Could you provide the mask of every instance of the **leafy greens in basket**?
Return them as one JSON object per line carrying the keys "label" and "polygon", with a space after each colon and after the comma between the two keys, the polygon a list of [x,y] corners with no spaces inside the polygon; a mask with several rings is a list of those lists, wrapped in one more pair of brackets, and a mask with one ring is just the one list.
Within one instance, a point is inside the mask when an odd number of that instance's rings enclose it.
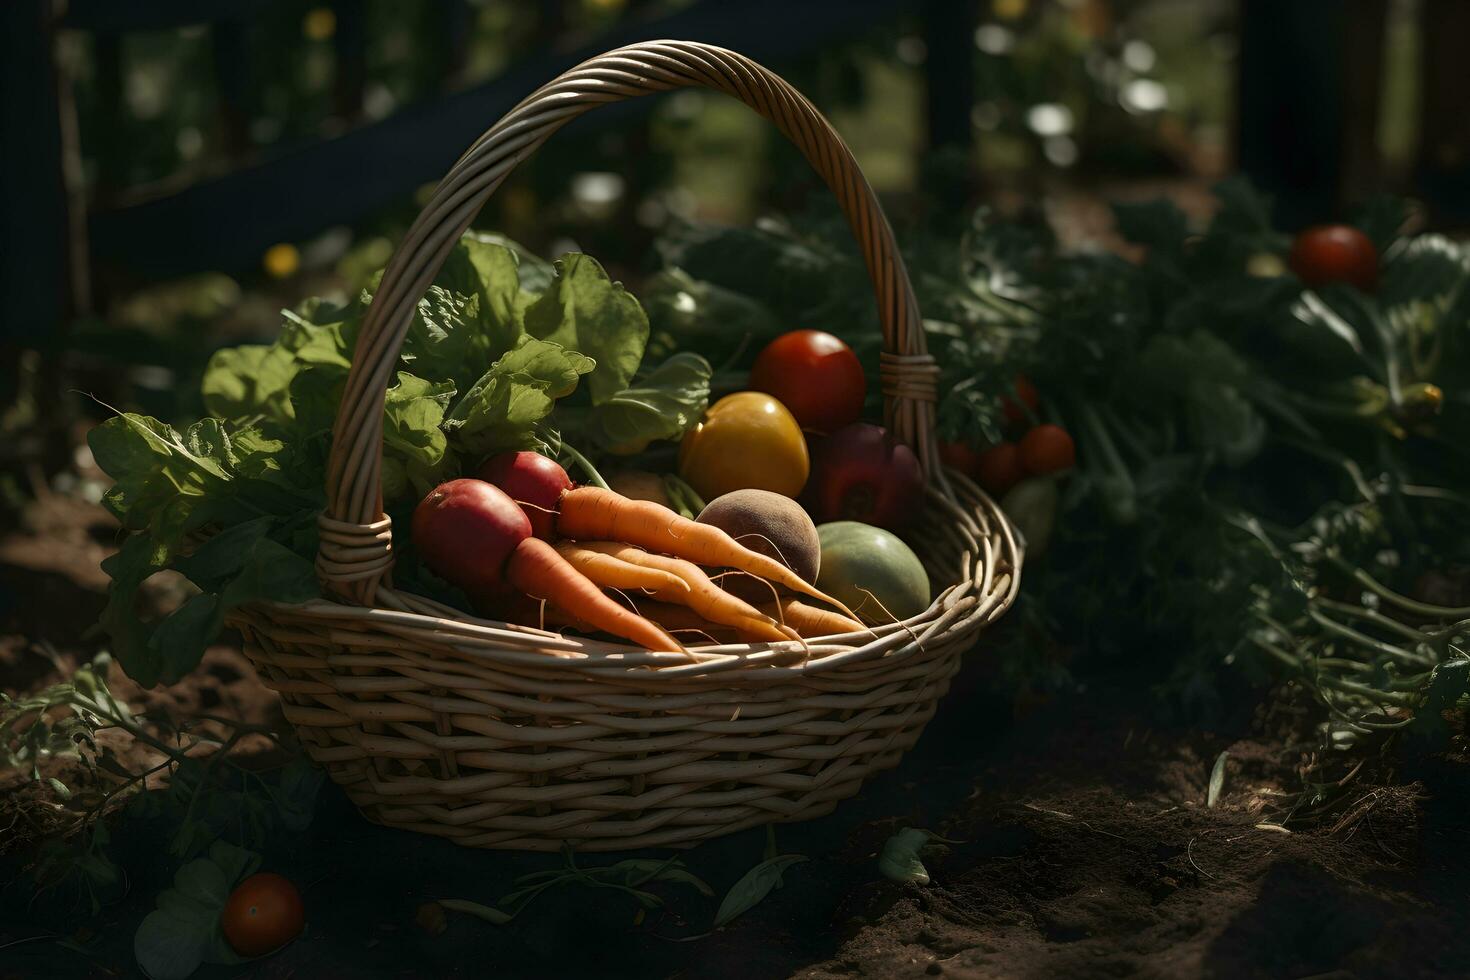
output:
{"label": "leafy greens in basket", "polygon": [[[156,419],[128,412],[97,426],[88,439],[99,466],[117,482],[103,500],[129,533],[120,551],[103,564],[113,581],[102,620],[124,669],[143,685],[174,682],[194,668],[235,605],[262,600],[301,602],[319,595],[313,562],[331,432],[372,288],[346,307],[313,300],[286,314],[276,342],[219,350],[210,361],[201,385],[209,417],[178,430]],[[697,353],[674,353],[661,363],[644,363],[650,325],[641,305],[592,258],[574,252],[548,265],[486,235],[466,234],[420,302],[400,352],[396,381],[386,393],[383,421],[383,491],[386,510],[400,516],[430,488],[501,450],[534,449],[555,453],[565,440],[597,451],[678,437],[701,416],[709,397],[711,368]],[[200,591],[159,622],[146,622],[137,609],[142,582],[167,568],[186,576]],[[417,566],[409,548],[395,574],[415,588],[452,600],[448,587]]]}

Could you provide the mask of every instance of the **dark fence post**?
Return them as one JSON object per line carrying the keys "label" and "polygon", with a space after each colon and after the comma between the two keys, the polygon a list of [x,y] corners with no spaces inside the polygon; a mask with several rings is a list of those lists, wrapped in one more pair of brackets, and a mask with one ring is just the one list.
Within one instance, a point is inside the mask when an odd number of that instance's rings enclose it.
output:
{"label": "dark fence post", "polygon": [[225,150],[231,159],[240,159],[249,153],[253,142],[250,133],[252,110],[251,70],[247,46],[247,24],[235,21],[224,21],[210,25],[213,73],[219,100],[219,118]]}
{"label": "dark fence post", "polygon": [[1470,58],[1470,4],[1460,0],[1424,0],[1421,10],[1422,55],[1420,64],[1422,96],[1415,178],[1416,190],[1425,198],[1432,221],[1462,226],[1470,223],[1470,102],[1466,82]]}
{"label": "dark fence post", "polygon": [[440,9],[440,30],[445,53],[443,87],[454,88],[462,82],[468,54],[468,44],[473,25],[473,12],[465,0],[444,0]]}
{"label": "dark fence post", "polygon": [[1342,191],[1350,204],[1378,191],[1382,183],[1383,160],[1379,142],[1379,120],[1383,89],[1383,71],[1388,8],[1388,0],[1346,0],[1347,15],[1341,75],[1345,101],[1344,168]]}
{"label": "dark fence post", "polygon": [[80,181],[74,117],[68,91],[54,61],[52,5],[48,0],[12,0],[0,4],[0,147],[0,236],[0,292],[6,307],[0,318],[0,404],[10,405],[18,393],[21,349],[38,349],[42,356],[38,395],[42,399],[37,448],[49,470],[66,456],[68,442],[58,434],[64,429],[59,363],[67,323],[89,306],[85,222],[70,194]]}
{"label": "dark fence post", "polygon": [[1289,229],[1333,218],[1337,213],[1343,180],[1346,115],[1344,50],[1351,4],[1336,0],[1240,0],[1240,49],[1238,87],[1237,153],[1239,168],[1276,199],[1276,218]]}
{"label": "dark fence post", "polygon": [[972,113],[975,95],[974,58],[978,4],[945,0],[925,0],[922,13],[925,56],[927,141],[929,152],[945,151],[932,159],[937,161],[936,172],[924,175],[935,182],[932,189],[937,202],[945,206],[963,205],[979,187],[973,162]]}
{"label": "dark fence post", "polygon": [[336,28],[333,40],[335,59],[334,95],[334,114],[341,120],[348,123],[359,121],[362,113],[366,74],[366,27],[363,0],[335,0],[332,6],[335,16]]}
{"label": "dark fence post", "polygon": [[126,124],[123,107],[124,78],[122,64],[122,40],[119,34],[108,33],[96,36],[93,43],[93,68],[96,80],[95,92],[97,101],[96,132],[89,134],[89,145],[93,147],[92,155],[96,162],[95,197],[99,200],[109,200],[128,183],[126,160]]}

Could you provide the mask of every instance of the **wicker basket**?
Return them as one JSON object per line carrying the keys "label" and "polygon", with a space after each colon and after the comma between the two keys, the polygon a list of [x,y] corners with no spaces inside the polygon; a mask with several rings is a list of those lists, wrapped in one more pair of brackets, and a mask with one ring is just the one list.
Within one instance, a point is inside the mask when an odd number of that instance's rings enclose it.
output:
{"label": "wicker basket", "polygon": [[[969,482],[937,468],[933,429],[937,368],[928,354],[912,288],[886,218],[845,144],[815,108],[783,80],[739,54],[695,42],[639,43],[593,58],[530,95],[474,144],[449,172],[393,256],[363,325],[334,434],[317,570],[339,601],[252,605],[232,617],[261,676],[276,691],[307,749],[370,820],[479,847],[551,851],[568,844],[584,851],[683,846],[752,826],[822,816],[914,744],[979,630],[1006,611],[1016,592],[1022,554],[1013,530],[991,501]],[[391,587],[392,533],[380,499],[383,396],[414,307],[461,234],[505,176],[563,124],[597,105],[685,86],[701,86],[731,94],[776,124],[826,179],[849,219],[874,283],[885,339],[881,376],[889,427],[917,450],[929,479],[925,515],[911,536],[940,594],[923,614],[876,631],[813,640],[807,657],[793,657],[793,643],[698,647],[697,660],[478,619]]]}

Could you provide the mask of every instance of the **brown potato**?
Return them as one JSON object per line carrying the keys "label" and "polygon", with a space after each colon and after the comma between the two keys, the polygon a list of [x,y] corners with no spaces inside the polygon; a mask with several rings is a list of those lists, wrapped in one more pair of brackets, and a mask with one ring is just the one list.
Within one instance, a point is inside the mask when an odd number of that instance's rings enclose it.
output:
{"label": "brown potato", "polygon": [[[820,570],[820,542],[813,522],[800,505],[790,498],[773,492],[755,489],[743,489],[722,495],[709,503],[699,515],[698,522],[720,527],[746,548],[780,561],[807,582],[814,582]],[[770,586],[745,573],[732,573],[719,580],[725,589],[749,601],[773,601],[776,596]]]}

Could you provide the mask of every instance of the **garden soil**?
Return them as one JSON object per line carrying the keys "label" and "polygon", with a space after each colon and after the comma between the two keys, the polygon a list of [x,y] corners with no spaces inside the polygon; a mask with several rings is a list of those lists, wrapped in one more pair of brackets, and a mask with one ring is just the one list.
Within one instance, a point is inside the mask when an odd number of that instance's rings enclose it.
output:
{"label": "garden soil", "polygon": [[[484,976],[789,977],[1462,977],[1470,974],[1466,889],[1470,849],[1463,761],[1448,758],[1417,768],[1366,766],[1319,819],[1278,827],[1316,741],[1303,708],[1247,692],[1239,715],[1209,723],[1167,723],[1155,715],[1145,681],[1114,678],[1066,698],[1020,710],[996,694],[981,642],[913,754],[827,818],[775,829],[776,848],[808,858],[785,872],[783,886],[723,929],[709,931],[719,897],[763,856],[765,831],[745,832],[684,853],[689,869],[711,884],[715,899],[678,884],[657,890],[665,906],[645,913],[619,892],[569,887],[548,891],[506,927],[424,905],[448,897],[493,904],[521,873],[558,867],[560,857],[464,850],[441,840],[372,826],[329,785],[306,832],[277,836],[264,851],[264,868],[289,875],[303,891],[309,922],[306,936],[272,957],[241,966],[201,968],[198,978],[480,977]],[[0,542],[0,681],[12,695],[48,684],[102,647],[93,628],[106,584],[97,566],[117,534],[102,511],[70,497],[45,495]],[[0,860],[0,979],[139,976],[131,951],[133,932],[176,866],[166,851],[167,828],[126,814],[114,820],[115,856],[127,873],[127,891],[97,913],[59,894],[36,897],[23,869],[34,848],[0,817],[11,846]],[[175,689],[145,693],[121,679],[116,691],[138,706],[163,705],[182,717],[207,713],[276,724],[280,709],[236,648],[211,649],[202,670]],[[876,858],[885,840],[903,826],[928,829],[953,841],[926,854],[927,887],[882,878]],[[1229,752],[1216,806],[1206,806],[1211,770],[1221,752]],[[0,814],[34,798],[12,780],[0,793]],[[616,857],[590,854],[583,864],[611,863]]]}

